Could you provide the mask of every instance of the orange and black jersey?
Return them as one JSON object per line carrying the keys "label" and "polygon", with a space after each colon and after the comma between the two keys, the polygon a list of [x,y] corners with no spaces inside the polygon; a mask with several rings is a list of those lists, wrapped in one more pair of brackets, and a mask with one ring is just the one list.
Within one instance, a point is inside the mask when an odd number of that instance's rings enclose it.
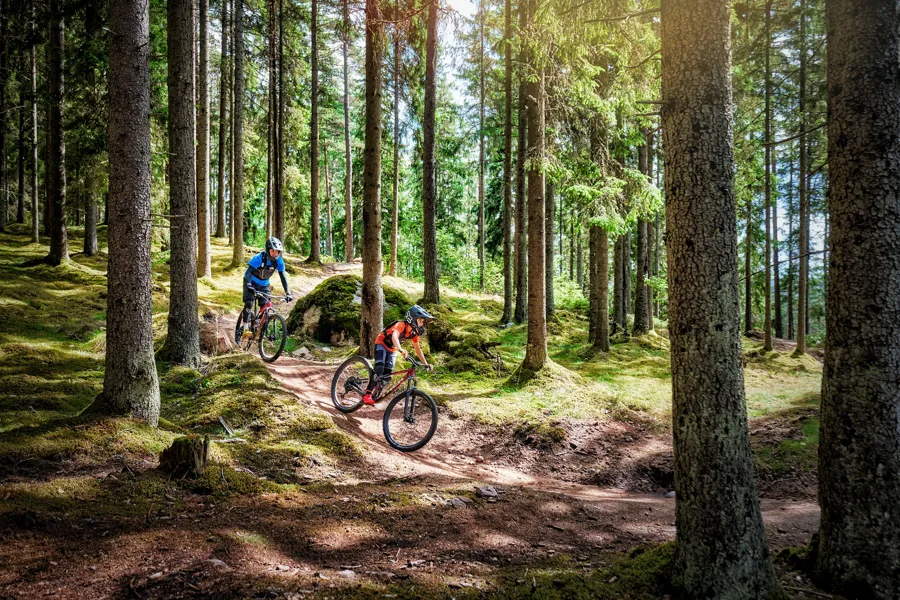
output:
{"label": "orange and black jersey", "polygon": [[392,335],[395,329],[398,333],[401,343],[406,340],[417,341],[418,337],[413,326],[404,321],[395,321],[381,332],[376,339],[376,344],[381,344],[391,352],[396,352],[398,349],[393,347],[393,342]]}

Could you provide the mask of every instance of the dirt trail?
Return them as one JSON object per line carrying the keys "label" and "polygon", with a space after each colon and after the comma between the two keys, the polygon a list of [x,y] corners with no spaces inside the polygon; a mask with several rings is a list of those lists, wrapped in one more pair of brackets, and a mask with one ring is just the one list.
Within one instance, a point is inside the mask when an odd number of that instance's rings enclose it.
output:
{"label": "dirt trail", "polygon": [[[674,501],[659,494],[638,493],[583,484],[550,475],[556,469],[549,464],[569,457],[558,458],[552,452],[532,461],[514,460],[508,453],[493,455],[492,450],[512,440],[497,438],[505,432],[489,431],[465,418],[451,418],[441,410],[437,431],[427,446],[413,453],[403,453],[389,448],[382,431],[382,418],[386,401],[374,407],[364,407],[349,415],[335,410],[330,397],[330,387],[335,365],[289,357],[283,357],[269,367],[271,374],[302,403],[328,413],[336,425],[353,436],[365,445],[368,464],[376,466],[370,472],[371,482],[395,478],[425,477],[429,479],[452,480],[526,489],[546,494],[561,495],[584,502],[617,505],[614,512],[629,513],[659,528],[674,530]],[[804,543],[818,527],[818,505],[814,502],[791,499],[769,499],[762,502],[764,517],[771,534],[783,543]],[[360,264],[328,265],[319,280],[308,281],[299,289],[300,295],[307,293],[321,280],[336,273],[345,273],[360,269]]]}

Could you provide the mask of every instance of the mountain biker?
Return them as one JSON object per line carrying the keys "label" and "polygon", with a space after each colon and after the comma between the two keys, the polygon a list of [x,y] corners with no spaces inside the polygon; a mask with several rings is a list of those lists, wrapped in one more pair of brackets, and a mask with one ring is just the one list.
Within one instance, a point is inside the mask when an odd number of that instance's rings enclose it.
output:
{"label": "mountain biker", "polygon": [[[419,336],[425,335],[427,322],[436,318],[418,305],[413,305],[406,313],[404,321],[395,321],[382,331],[376,339],[374,353],[374,382],[380,382],[382,376],[392,374],[395,360],[395,352],[399,351],[407,359],[409,354],[400,346],[404,340],[412,340],[417,357],[430,372],[433,368],[425,358],[420,345]],[[370,383],[363,397],[363,402],[368,405],[374,405],[375,401],[372,397],[373,383]]]}
{"label": "mountain biker", "polygon": [[270,278],[277,271],[284,289],[287,303],[293,300],[285,274],[285,264],[282,257],[283,247],[281,240],[274,236],[267,239],[264,251],[255,255],[249,260],[248,265],[243,277],[244,283],[243,299],[244,308],[240,318],[242,322],[246,323],[252,310],[255,297],[254,292],[259,291],[267,294],[271,294]]}

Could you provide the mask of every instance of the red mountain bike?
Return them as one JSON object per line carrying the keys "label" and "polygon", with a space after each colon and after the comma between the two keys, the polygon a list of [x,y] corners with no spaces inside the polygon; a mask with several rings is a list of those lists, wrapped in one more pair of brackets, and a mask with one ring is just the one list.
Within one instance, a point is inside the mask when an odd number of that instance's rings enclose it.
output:
{"label": "red mountain bike", "polygon": [[[419,450],[431,439],[437,427],[438,411],[435,401],[426,393],[416,388],[416,369],[426,367],[412,358],[407,358],[413,368],[384,375],[376,383],[372,395],[376,403],[391,396],[405,384],[405,388],[394,396],[388,404],[383,417],[383,430],[386,440],[393,448],[405,452]],[[368,385],[375,380],[374,370],[369,360],[361,356],[353,356],[339,366],[334,376],[331,389],[333,403],[338,410],[344,413],[351,413],[363,406],[362,398]]]}
{"label": "red mountain bike", "polygon": [[[266,362],[274,362],[281,354],[285,346],[287,337],[285,319],[274,310],[272,295],[253,288],[255,304],[259,306],[257,313],[252,311],[248,320],[244,322],[244,311],[242,310],[238,317],[235,329],[235,342],[238,348],[249,351],[254,341],[258,341],[258,348],[261,358]],[[285,300],[281,296],[279,300]]]}

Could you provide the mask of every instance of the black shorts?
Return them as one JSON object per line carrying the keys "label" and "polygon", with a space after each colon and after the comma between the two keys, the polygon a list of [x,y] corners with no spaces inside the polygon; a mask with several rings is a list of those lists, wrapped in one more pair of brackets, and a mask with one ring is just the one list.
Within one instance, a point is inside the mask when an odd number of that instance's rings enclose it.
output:
{"label": "black shorts", "polygon": [[376,376],[389,375],[393,373],[395,361],[395,352],[390,352],[386,347],[381,344],[376,344],[374,350],[374,363],[373,367]]}
{"label": "black shorts", "polygon": [[[245,287],[243,291],[243,301],[246,308],[252,308],[255,296],[253,292],[249,287]],[[261,286],[252,282],[251,284],[254,288],[259,291],[267,294],[271,294],[271,286],[267,285],[265,286]]]}

